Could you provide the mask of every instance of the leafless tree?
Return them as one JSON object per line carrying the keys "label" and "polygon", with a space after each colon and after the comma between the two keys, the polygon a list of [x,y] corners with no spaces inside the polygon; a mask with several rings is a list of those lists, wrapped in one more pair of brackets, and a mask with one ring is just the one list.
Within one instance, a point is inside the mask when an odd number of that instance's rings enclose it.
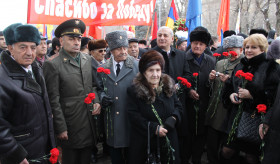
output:
{"label": "leafless tree", "polygon": [[269,30],[271,30],[271,25],[269,17],[269,11],[271,0],[265,0],[267,1],[259,0],[255,0],[257,9],[260,10],[264,17],[264,22],[266,26],[267,30],[271,31]]}

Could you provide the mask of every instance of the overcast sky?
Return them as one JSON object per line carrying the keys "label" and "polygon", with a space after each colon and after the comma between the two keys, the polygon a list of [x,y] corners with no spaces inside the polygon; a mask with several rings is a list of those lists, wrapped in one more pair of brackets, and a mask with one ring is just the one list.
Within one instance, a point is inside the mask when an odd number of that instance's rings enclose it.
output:
{"label": "overcast sky", "polygon": [[1,31],[11,24],[16,23],[21,23],[25,24],[27,21],[27,12],[28,0],[0,0],[0,29]]}

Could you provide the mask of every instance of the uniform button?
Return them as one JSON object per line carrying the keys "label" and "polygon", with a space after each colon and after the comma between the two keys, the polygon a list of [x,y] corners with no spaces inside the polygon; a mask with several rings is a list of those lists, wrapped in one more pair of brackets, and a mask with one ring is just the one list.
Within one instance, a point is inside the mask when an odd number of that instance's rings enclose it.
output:
{"label": "uniform button", "polygon": [[115,83],[116,87],[118,84],[119,83]]}
{"label": "uniform button", "polygon": [[114,98],[117,100],[118,100],[118,97]]}
{"label": "uniform button", "polygon": [[116,112],[117,115],[119,115],[119,112]]}

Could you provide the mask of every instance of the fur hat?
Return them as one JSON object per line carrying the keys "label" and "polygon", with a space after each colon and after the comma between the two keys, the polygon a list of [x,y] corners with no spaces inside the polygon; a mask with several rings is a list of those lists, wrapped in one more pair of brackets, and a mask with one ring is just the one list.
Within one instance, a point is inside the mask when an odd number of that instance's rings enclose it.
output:
{"label": "fur hat", "polygon": [[6,42],[7,45],[11,45],[18,42],[33,42],[37,44],[35,45],[39,45],[41,40],[41,38],[39,32],[37,28],[31,25],[23,25],[20,23],[15,23],[17,24],[13,24],[7,27],[3,32]]}
{"label": "fur hat", "polygon": [[274,42],[273,40],[268,48],[267,55],[267,59],[272,59],[277,60],[275,59],[280,59],[280,40],[274,40]]}
{"label": "fur hat", "polygon": [[199,41],[206,44],[208,46],[210,42],[211,38],[211,36],[209,32],[204,30],[193,30],[190,34],[190,42],[197,41]]}
{"label": "fur hat", "polygon": [[232,30],[226,30],[228,31],[224,31],[223,36],[223,38],[230,37],[228,36],[236,35],[236,32]]}
{"label": "fur hat", "polygon": [[223,43],[223,47],[224,49],[231,48],[241,48],[243,47],[243,43],[244,39],[242,36],[232,35],[233,36],[229,36],[225,38],[224,37]]}
{"label": "fur hat", "polygon": [[139,70],[141,74],[145,74],[143,73],[150,67],[156,64],[159,64],[162,70],[164,69],[165,62],[163,56],[158,52],[154,50],[150,50],[143,54],[139,62]]}
{"label": "fur hat", "polygon": [[107,42],[110,49],[110,51],[111,51],[117,48],[124,47],[128,47],[128,40],[126,31],[122,30],[118,31],[114,31],[107,34],[106,35],[105,39]]}
{"label": "fur hat", "polygon": [[88,47],[89,51],[96,50],[94,49],[106,48],[108,46],[106,41],[104,39],[100,39],[98,40],[90,40],[88,44]]}
{"label": "fur hat", "polygon": [[0,31],[0,36],[3,36],[3,31]]}
{"label": "fur hat", "polygon": [[257,29],[252,29],[250,30],[250,34],[248,35],[257,34],[255,33],[262,34],[266,37],[268,36],[268,32],[265,30],[261,28],[255,28]]}

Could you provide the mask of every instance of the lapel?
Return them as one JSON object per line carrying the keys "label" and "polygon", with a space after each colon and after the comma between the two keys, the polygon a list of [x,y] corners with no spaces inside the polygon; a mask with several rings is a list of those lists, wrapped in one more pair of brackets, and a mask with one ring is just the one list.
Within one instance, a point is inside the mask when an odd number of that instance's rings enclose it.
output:
{"label": "lapel", "polygon": [[[7,72],[8,76],[15,80],[21,80],[23,83],[22,89],[27,91],[30,92],[34,92],[40,95],[42,94],[41,86],[34,80],[31,78],[29,76],[23,68],[14,60],[6,53],[2,53],[2,63],[4,66]],[[34,64],[34,69],[35,71],[33,72],[35,77],[38,76],[37,72],[38,66],[35,60],[32,65],[33,66]]]}

